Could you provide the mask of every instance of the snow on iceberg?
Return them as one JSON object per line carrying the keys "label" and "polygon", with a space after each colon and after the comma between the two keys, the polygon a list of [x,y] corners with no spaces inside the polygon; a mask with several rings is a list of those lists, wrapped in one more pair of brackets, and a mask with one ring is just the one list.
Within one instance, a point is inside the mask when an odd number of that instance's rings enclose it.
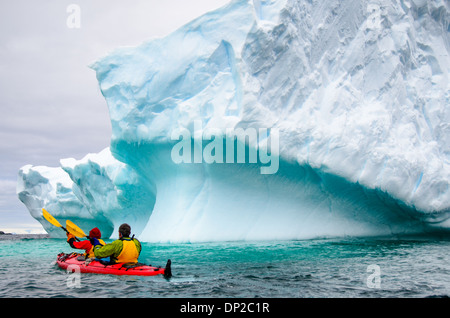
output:
{"label": "snow on iceberg", "polygon": [[17,189],[18,197],[27,207],[33,217],[39,221],[47,232],[53,237],[64,237],[66,233],[59,228],[52,225],[43,218],[42,212],[42,208],[46,208],[65,227],[65,219],[70,219],[83,228],[89,228],[98,227],[104,236],[111,236],[112,228],[110,222],[106,219],[100,217],[96,218],[90,214],[85,205],[81,203],[75,193],[73,183],[67,174],[60,168],[53,168],[41,166],[34,166],[29,165],[22,167],[19,171]]}
{"label": "snow on iceberg", "polygon": [[[194,241],[260,239],[296,239],[329,236],[353,236],[421,233],[438,230],[448,231],[450,224],[450,166],[449,51],[450,45],[449,4],[444,1],[355,1],[236,0],[193,21],[166,37],[149,41],[137,47],[120,48],[93,64],[101,90],[108,104],[112,125],[111,151],[114,157],[135,172],[143,194],[147,193],[155,200],[152,209],[131,208],[126,216],[116,209],[105,217],[125,221],[133,214],[149,216],[139,238],[149,241]],[[268,161],[251,161],[251,152],[277,155],[276,169],[268,174],[261,173]],[[174,151],[183,136],[189,136],[192,146],[178,149],[193,151],[191,160],[174,160]],[[265,129],[267,135],[252,139],[249,133]],[[246,148],[244,160],[238,161],[237,150]],[[145,198],[131,194],[134,202]],[[203,156],[197,158],[194,149],[199,149]],[[228,134],[240,130],[245,134]],[[96,196],[108,195],[100,190]],[[89,209],[93,203],[83,201]],[[82,176],[77,185],[84,183]]]}
{"label": "snow on iceberg", "polygon": [[64,232],[49,224],[42,216],[42,208],[46,209],[64,226],[68,218],[88,233],[91,228],[97,227],[101,230],[103,237],[117,236],[117,231],[124,217],[133,228],[134,233],[140,234],[148,220],[155,201],[155,193],[145,192],[141,186],[140,178],[132,168],[113,158],[108,148],[97,154],[90,154],[81,160],[76,160],[71,158],[61,160],[61,167],[55,168],[26,166],[20,169],[17,190],[20,199],[28,208],[32,216],[40,221],[46,231],[54,236],[60,237],[64,236]]}

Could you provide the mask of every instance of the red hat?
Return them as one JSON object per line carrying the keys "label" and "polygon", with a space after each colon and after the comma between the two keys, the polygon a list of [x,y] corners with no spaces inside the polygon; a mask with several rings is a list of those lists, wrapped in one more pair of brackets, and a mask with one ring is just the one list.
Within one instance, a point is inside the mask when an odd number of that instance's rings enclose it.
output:
{"label": "red hat", "polygon": [[101,238],[101,234],[100,230],[96,227],[92,229],[89,233],[89,237],[94,238],[100,239]]}

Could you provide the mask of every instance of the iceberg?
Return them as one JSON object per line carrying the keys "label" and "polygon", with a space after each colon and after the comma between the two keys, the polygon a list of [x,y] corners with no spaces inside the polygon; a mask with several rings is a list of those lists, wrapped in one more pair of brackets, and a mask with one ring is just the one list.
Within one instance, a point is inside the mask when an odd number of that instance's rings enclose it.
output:
{"label": "iceberg", "polygon": [[84,228],[89,227],[89,228],[98,227],[104,236],[110,236],[112,232],[112,228],[110,223],[107,219],[99,217],[97,218],[90,214],[87,208],[78,198],[74,192],[73,182],[69,177],[60,167],[56,168],[26,165],[20,169],[18,178],[17,191],[19,199],[26,205],[32,216],[40,222],[47,233],[54,237],[64,237],[65,233],[59,228],[52,225],[43,218],[42,211],[42,207],[50,210],[60,223],[65,226],[63,219],[70,219]]}
{"label": "iceberg", "polygon": [[[108,106],[112,127],[111,146],[95,159],[65,159],[52,173],[26,166],[19,171],[18,195],[34,217],[39,217],[36,208],[51,204],[59,217],[68,217],[65,199],[76,207],[72,215],[106,224],[113,230],[122,222],[132,223],[133,231],[144,241],[154,242],[297,239],[324,237],[450,233],[450,111],[449,92],[450,8],[448,2],[439,0],[355,1],[235,0],[190,22],[166,37],[149,40],[136,47],[119,48],[91,65]],[[61,196],[57,190],[63,183],[64,179],[67,196]]]}
{"label": "iceberg", "polygon": [[17,191],[19,198],[27,207],[33,217],[40,221],[46,231],[54,237],[63,237],[65,233],[47,222],[42,215],[42,208],[48,210],[65,227],[65,220],[70,219],[87,232],[94,227],[98,227],[104,238],[117,235],[118,228],[123,223],[121,219],[126,218],[127,222],[133,229],[135,233],[140,234],[148,220],[155,202],[155,192],[145,192],[149,187],[142,188],[141,179],[131,167],[113,158],[108,148],[97,154],[88,154],[81,160],[76,160],[71,158],[60,160],[61,167],[53,168],[28,165],[20,169],[18,178]]}

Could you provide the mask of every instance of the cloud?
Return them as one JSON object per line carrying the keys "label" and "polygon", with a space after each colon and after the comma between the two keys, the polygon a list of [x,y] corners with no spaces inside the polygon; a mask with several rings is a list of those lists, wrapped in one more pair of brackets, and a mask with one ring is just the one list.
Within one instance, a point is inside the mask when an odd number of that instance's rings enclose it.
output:
{"label": "cloud", "polygon": [[11,196],[11,195],[15,195],[16,183],[15,181],[7,180],[0,180],[0,208],[7,205],[8,201]]}

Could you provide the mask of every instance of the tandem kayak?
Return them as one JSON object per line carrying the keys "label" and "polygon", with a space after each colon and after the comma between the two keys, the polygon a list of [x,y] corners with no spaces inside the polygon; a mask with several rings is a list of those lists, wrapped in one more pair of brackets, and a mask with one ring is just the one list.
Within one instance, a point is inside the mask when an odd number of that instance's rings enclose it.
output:
{"label": "tandem kayak", "polygon": [[153,267],[150,265],[139,263],[131,263],[107,264],[97,260],[85,261],[82,254],[74,253],[67,254],[63,253],[58,254],[56,263],[61,268],[67,270],[67,269],[75,271],[79,270],[79,272],[84,273],[106,274],[119,275],[149,276],[162,275],[167,278],[171,278],[171,263],[170,258],[167,262],[166,267]]}

